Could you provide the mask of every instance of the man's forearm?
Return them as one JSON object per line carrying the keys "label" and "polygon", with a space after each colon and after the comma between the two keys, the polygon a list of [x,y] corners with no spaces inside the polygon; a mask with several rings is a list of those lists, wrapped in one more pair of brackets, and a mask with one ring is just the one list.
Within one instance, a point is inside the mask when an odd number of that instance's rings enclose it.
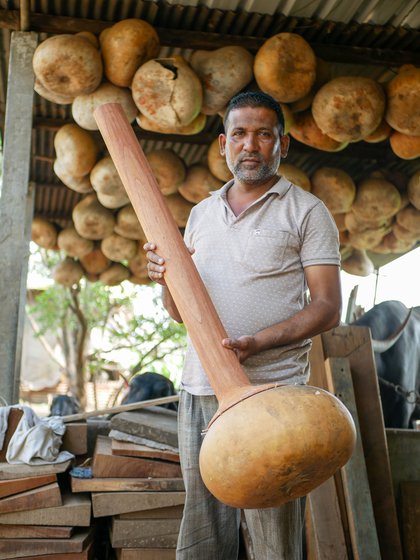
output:
{"label": "man's forearm", "polygon": [[168,312],[171,318],[177,322],[182,323],[183,321],[173,299],[167,287],[162,286],[162,301],[165,308]]}
{"label": "man's forearm", "polygon": [[334,305],[324,302],[316,301],[318,302],[312,302],[294,316],[287,320],[262,330],[255,334],[254,337],[259,352],[273,348],[290,344],[312,337],[338,325],[340,320],[340,310]]}

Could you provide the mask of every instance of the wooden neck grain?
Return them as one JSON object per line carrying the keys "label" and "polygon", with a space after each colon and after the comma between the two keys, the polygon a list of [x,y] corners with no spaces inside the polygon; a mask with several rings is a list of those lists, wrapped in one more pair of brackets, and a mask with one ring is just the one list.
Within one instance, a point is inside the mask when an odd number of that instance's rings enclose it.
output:
{"label": "wooden neck grain", "polygon": [[219,401],[227,394],[242,386],[249,386],[250,382],[233,351],[223,347],[221,342],[227,335],[176,224],[171,214],[137,138],[120,105],[115,103],[109,103],[98,107],[93,113],[106,145],[139,220],[149,241],[156,243],[159,252],[165,259],[165,279],[173,299],[184,322],[211,385]]}

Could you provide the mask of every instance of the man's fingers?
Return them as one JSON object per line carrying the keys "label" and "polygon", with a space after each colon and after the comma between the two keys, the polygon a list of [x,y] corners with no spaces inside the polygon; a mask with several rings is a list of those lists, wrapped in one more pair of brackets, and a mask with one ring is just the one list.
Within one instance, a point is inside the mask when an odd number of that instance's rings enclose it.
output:
{"label": "man's fingers", "polygon": [[232,339],[227,338],[222,340],[222,344],[226,347],[233,349],[239,347],[238,343],[239,342]]}

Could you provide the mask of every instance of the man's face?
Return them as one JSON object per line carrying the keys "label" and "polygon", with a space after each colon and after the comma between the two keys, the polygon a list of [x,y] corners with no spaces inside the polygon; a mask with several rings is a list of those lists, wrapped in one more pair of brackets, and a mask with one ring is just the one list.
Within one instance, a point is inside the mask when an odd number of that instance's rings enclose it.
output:
{"label": "man's face", "polygon": [[244,107],[232,110],[228,117],[226,134],[221,134],[219,138],[221,155],[225,155],[227,164],[234,177],[244,184],[257,185],[262,184],[276,175],[280,162],[281,157],[286,157],[289,139],[285,136],[281,137],[279,133],[276,114],[273,110],[263,107]]}

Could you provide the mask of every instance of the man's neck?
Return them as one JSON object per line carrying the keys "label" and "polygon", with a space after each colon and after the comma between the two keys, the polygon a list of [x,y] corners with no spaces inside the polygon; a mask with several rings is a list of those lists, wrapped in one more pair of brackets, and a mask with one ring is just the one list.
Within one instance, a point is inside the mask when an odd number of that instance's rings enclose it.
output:
{"label": "man's neck", "polygon": [[267,181],[259,185],[251,184],[242,182],[235,179],[232,185],[227,192],[227,199],[230,206],[235,215],[237,216],[243,212],[270,189],[278,180],[278,177],[275,175]]}

